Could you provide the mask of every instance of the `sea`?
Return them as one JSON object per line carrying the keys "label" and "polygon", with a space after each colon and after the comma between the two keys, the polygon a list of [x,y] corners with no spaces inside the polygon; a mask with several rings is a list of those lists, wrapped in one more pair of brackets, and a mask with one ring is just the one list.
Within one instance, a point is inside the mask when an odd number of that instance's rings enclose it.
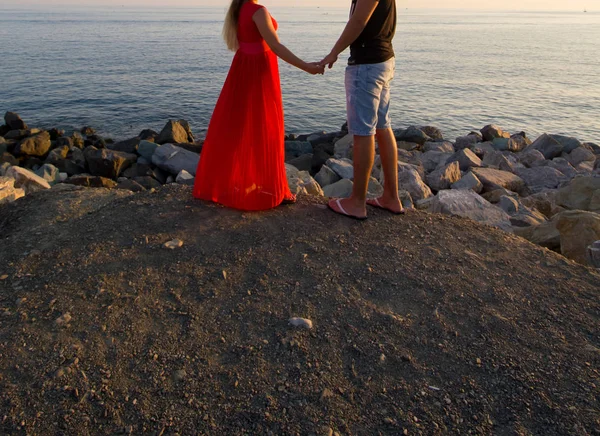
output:
{"label": "sea", "polygon": [[[220,38],[225,7],[198,8],[54,7],[12,7],[0,5],[0,111],[17,111],[30,125],[73,130],[89,124],[100,133],[118,140],[133,136],[148,127],[159,131],[168,119],[187,119],[199,137],[205,132],[233,57]],[[392,90],[392,116],[394,127],[433,125],[441,128],[449,140],[492,122],[511,132],[525,131],[531,138],[545,132],[572,135],[584,141],[600,142],[600,12],[535,12],[399,9],[397,33],[395,38],[396,72]],[[280,61],[286,128],[289,134],[339,130],[345,119],[344,68],[349,53],[345,51],[334,68],[322,76],[311,76]],[[349,14],[347,9],[309,7],[301,8],[272,8],[271,13],[278,20],[280,40],[299,57],[316,62],[327,54],[344,27]]]}

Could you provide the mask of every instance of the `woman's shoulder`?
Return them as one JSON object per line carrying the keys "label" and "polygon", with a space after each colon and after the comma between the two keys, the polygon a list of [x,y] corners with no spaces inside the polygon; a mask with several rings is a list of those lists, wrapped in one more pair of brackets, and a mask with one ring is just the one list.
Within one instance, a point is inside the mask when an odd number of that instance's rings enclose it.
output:
{"label": "woman's shoulder", "polygon": [[252,12],[255,12],[260,9],[265,9],[266,11],[266,7],[262,5],[250,1],[246,1],[248,2],[244,3],[243,8]]}

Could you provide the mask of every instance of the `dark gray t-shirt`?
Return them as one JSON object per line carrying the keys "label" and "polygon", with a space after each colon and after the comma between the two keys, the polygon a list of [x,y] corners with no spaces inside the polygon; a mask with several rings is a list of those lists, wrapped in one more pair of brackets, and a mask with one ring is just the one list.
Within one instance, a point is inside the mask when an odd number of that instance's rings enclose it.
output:
{"label": "dark gray t-shirt", "polygon": [[[379,0],[376,8],[363,31],[359,36],[350,46],[350,52],[349,65],[360,64],[369,64],[385,62],[394,56],[392,41],[395,34],[397,17],[395,0]],[[353,14],[356,7],[357,0],[352,0],[351,15]]]}

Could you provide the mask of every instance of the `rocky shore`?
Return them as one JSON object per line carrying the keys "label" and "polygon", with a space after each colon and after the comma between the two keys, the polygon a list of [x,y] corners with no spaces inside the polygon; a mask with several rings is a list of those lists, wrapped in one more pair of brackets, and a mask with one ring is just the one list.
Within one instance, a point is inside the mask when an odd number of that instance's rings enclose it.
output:
{"label": "rocky shore", "polygon": [[[524,132],[510,134],[494,124],[449,141],[440,130],[432,126],[412,127],[395,130],[398,143],[400,193],[405,207],[436,213],[460,216],[500,228],[587,265],[600,269],[600,146],[562,135],[545,134],[532,141]],[[56,128],[47,131],[31,128],[16,113],[6,112],[4,125],[0,126],[0,203],[12,202],[27,194],[62,184],[117,189],[138,192],[173,183],[191,185],[204,142],[195,139],[189,124],[183,120],[170,120],[160,132],[147,129],[135,137],[117,142],[97,135],[90,126],[68,135]],[[339,132],[319,132],[307,135],[289,135],[285,141],[288,182],[295,193],[331,197],[344,197],[350,194],[353,182],[353,138],[343,126]],[[382,192],[384,182],[380,162],[377,156],[368,193],[375,197]]]}

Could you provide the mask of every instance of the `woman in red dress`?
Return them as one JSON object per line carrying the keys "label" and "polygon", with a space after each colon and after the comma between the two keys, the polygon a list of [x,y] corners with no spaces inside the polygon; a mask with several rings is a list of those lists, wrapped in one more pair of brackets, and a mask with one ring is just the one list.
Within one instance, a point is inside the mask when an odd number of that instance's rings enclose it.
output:
{"label": "woman in red dress", "polygon": [[212,116],[198,166],[193,193],[196,198],[215,202],[240,210],[265,210],[286,202],[294,202],[295,198],[288,188],[284,160],[284,119],[277,57],[311,74],[323,74],[324,67],[302,61],[280,43],[276,32],[277,24],[264,7],[251,0],[232,0],[225,22],[223,35],[229,49],[236,52],[228,75]]}

